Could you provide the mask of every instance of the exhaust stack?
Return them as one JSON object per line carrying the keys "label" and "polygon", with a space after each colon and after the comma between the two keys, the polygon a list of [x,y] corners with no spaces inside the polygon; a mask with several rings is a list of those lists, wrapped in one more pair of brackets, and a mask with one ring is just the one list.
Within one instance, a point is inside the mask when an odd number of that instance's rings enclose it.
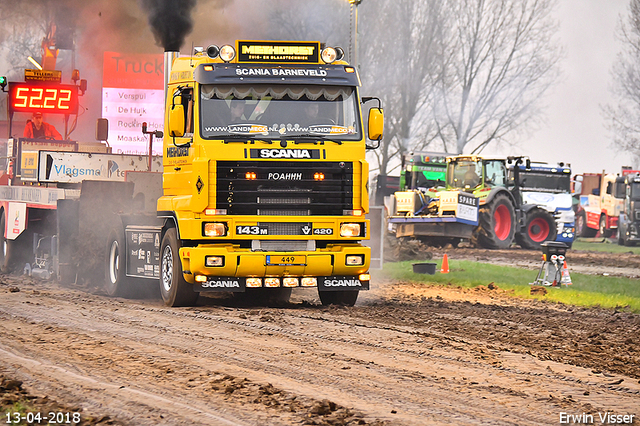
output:
{"label": "exhaust stack", "polygon": [[172,65],[175,59],[179,57],[180,53],[177,51],[164,51],[164,85],[165,103],[166,103],[168,91],[168,84],[169,84]]}

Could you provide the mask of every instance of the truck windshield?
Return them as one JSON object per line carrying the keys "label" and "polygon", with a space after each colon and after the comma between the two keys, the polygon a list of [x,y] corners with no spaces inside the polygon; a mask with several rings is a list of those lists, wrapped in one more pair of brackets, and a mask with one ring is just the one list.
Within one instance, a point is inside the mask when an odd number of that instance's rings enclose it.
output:
{"label": "truck windshield", "polygon": [[272,85],[226,86],[202,85],[200,96],[200,129],[202,137],[206,139],[213,139],[238,135],[263,139],[297,138],[295,137],[326,139],[345,141],[362,139],[356,91],[351,87],[325,86],[298,86]]}
{"label": "truck windshield", "polygon": [[[569,173],[562,173],[540,172],[521,170],[520,175],[521,189],[524,191],[542,192],[553,193],[570,193],[571,179]],[[511,169],[510,174],[514,173]]]}
{"label": "truck windshield", "polygon": [[630,184],[631,190],[631,198],[634,200],[640,200],[640,183],[633,182]]}

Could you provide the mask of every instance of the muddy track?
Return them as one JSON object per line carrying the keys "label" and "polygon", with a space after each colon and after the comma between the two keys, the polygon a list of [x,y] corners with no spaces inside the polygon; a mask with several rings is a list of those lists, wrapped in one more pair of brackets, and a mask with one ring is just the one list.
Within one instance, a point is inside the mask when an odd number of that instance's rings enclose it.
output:
{"label": "muddy track", "polygon": [[499,289],[468,290],[376,281],[373,290],[363,295],[355,308],[320,307],[314,290],[296,292],[290,304],[279,307],[243,307],[226,298],[204,299],[196,308],[165,308],[159,300],[126,300],[6,275],[0,288],[0,372],[23,381],[26,389],[34,395],[44,395],[97,417],[104,416],[126,425],[240,424],[261,425],[327,424],[335,425],[368,424],[505,424],[524,425],[557,424],[560,413],[605,412],[640,415],[640,316],[622,312],[571,308],[534,301],[513,299]]}

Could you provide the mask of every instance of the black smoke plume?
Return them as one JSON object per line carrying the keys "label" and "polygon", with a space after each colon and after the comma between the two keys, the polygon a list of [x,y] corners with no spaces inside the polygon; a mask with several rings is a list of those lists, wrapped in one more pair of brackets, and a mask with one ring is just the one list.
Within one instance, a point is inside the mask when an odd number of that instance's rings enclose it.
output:
{"label": "black smoke plume", "polygon": [[185,38],[193,30],[193,22],[191,18],[191,12],[196,4],[196,0],[142,0],[143,8],[149,11],[149,22],[157,44],[165,49],[165,51],[179,51],[183,43]]}

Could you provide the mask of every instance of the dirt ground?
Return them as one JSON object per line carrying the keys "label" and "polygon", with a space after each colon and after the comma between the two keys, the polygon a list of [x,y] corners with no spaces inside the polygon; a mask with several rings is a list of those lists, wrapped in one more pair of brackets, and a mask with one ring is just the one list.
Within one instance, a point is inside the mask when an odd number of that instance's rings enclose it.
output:
{"label": "dirt ground", "polygon": [[[466,289],[373,280],[372,290],[362,293],[354,308],[322,307],[313,288],[295,292],[290,303],[282,306],[240,306],[232,297],[202,298],[196,308],[167,308],[157,299],[130,300],[107,297],[96,289],[68,288],[23,276],[0,276],[0,403],[5,412],[16,400],[28,400],[36,411],[80,413],[83,425],[454,425],[483,424],[508,425],[561,425],[562,416],[589,413],[599,425],[599,414],[633,415],[633,424],[640,424],[640,315],[613,310],[587,309],[516,298],[494,286]],[[637,256],[570,252],[572,267],[588,266],[638,270]],[[540,262],[540,253],[510,250],[486,252],[465,248],[446,251],[450,257],[479,260],[501,258],[506,262]],[[437,259],[443,250],[431,253]]]}

